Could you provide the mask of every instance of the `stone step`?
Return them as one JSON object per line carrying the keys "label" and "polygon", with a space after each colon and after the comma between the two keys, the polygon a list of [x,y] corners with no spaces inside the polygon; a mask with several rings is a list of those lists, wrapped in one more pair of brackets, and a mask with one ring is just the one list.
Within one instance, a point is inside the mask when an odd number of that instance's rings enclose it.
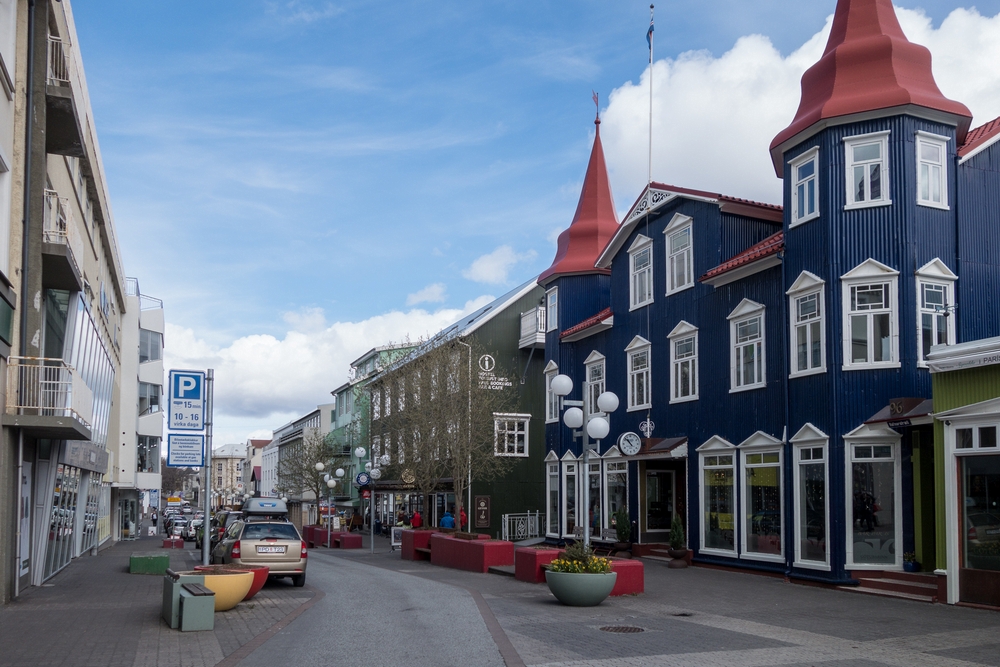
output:
{"label": "stone step", "polygon": [[844,591],[856,593],[882,596],[930,603],[934,602],[935,596],[894,591],[868,587],[863,585],[857,586],[838,586],[837,588]]}
{"label": "stone step", "polygon": [[[937,585],[937,576],[931,573],[913,573],[902,571],[896,571],[888,570],[880,572],[880,578],[892,579],[917,583],[923,583]],[[864,575],[859,576],[855,572],[855,578],[862,578]]]}
{"label": "stone step", "polygon": [[892,578],[877,577],[879,578],[864,578],[858,579],[860,586],[867,588],[917,595],[925,595],[934,596],[937,592],[937,584],[908,581]]}
{"label": "stone step", "polygon": [[509,566],[491,566],[487,569],[489,573],[504,576],[515,577],[515,566],[511,565]]}

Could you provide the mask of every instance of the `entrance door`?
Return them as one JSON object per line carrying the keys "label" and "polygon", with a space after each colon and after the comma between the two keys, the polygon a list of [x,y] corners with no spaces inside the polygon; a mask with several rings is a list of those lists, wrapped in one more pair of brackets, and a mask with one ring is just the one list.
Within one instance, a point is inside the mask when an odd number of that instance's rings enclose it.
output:
{"label": "entrance door", "polygon": [[[960,478],[961,490],[958,498],[964,501],[961,513],[963,521],[960,527],[960,544],[959,597],[961,601],[996,606],[1000,600],[1000,456],[988,455],[984,456],[964,456],[960,458],[961,472]],[[996,446],[995,427],[989,427],[992,431],[992,446]],[[980,447],[983,440],[982,431],[987,429],[980,428]]]}
{"label": "entrance door", "polygon": [[848,529],[849,541],[849,564],[864,567],[901,567],[901,523],[898,510],[900,481],[895,444],[852,444],[850,448],[851,458],[849,472],[849,480],[851,495],[847,500],[851,524]]}
{"label": "entrance door", "polygon": [[644,516],[645,532],[662,532],[662,537],[657,536],[652,538],[657,540],[666,539],[666,535],[670,530],[672,519],[675,509],[675,494],[674,471],[662,470],[655,470],[647,468],[645,474],[645,501]]}

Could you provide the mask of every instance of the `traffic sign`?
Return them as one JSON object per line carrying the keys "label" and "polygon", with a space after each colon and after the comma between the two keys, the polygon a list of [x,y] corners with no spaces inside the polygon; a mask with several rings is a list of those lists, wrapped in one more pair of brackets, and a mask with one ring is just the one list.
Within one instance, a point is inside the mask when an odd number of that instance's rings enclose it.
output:
{"label": "traffic sign", "polygon": [[371,495],[371,490],[366,488],[361,491],[361,497],[364,499],[369,499]]}
{"label": "traffic sign", "polygon": [[206,398],[205,385],[205,373],[200,371],[185,371],[171,370],[169,376],[168,430],[191,431],[201,431],[205,429],[204,420]]}
{"label": "traffic sign", "polygon": [[362,471],[363,472],[358,473],[355,479],[355,485],[359,487],[367,486],[371,481],[370,475],[366,472]]}
{"label": "traffic sign", "polygon": [[167,441],[168,446],[167,465],[173,467],[189,467],[200,468],[204,466],[204,451],[205,439],[204,435],[169,434]]}

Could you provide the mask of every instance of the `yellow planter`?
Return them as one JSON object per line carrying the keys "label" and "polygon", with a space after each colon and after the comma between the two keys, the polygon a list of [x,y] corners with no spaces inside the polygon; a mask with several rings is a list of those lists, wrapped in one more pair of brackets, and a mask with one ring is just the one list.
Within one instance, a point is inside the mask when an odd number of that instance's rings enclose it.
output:
{"label": "yellow planter", "polygon": [[251,571],[245,572],[213,573],[205,573],[205,587],[215,592],[215,612],[224,611],[234,608],[248,593],[255,577]]}

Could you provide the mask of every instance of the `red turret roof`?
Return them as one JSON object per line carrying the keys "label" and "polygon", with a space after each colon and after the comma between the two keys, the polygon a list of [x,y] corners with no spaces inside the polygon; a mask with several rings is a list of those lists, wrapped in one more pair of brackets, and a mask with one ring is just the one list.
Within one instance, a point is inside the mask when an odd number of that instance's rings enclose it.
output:
{"label": "red turret roof", "polygon": [[571,225],[559,235],[556,255],[551,266],[539,276],[538,283],[544,286],[559,276],[592,273],[609,274],[609,270],[595,268],[596,260],[607,243],[614,235],[619,225],[611,192],[599,130],[600,120],[596,119],[597,131],[578,206]]}
{"label": "red turret roof", "polygon": [[933,78],[930,53],[925,47],[909,42],[902,31],[890,0],[839,0],[824,55],[802,76],[800,105],[792,123],[775,137],[771,144],[771,155],[778,177],[782,176],[783,168],[782,144],[825,120],[861,113],[910,105],[954,116],[958,131],[958,144],[962,145],[971,120],[971,113],[965,105],[945,98]]}

